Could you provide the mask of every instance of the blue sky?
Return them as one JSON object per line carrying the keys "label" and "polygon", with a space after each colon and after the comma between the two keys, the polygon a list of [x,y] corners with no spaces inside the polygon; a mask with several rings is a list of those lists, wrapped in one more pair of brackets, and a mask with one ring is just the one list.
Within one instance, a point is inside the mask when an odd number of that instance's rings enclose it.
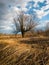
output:
{"label": "blue sky", "polygon": [[[39,19],[40,25],[37,26],[37,28],[40,27],[38,28],[42,28],[46,26],[46,22],[47,24],[49,21],[49,0],[0,0],[0,33],[10,33],[14,32],[15,27],[14,24],[13,19],[16,15],[16,13],[20,14],[19,13],[22,9],[26,14],[30,15],[31,13],[32,15],[36,14],[38,19]],[[37,21],[38,21],[38,20],[37,19]]]}

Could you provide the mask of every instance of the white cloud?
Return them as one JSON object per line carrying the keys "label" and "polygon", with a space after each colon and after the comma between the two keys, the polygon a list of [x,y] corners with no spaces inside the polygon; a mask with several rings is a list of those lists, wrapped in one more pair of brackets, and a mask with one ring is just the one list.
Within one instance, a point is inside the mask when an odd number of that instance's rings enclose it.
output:
{"label": "white cloud", "polygon": [[44,11],[48,9],[49,9],[49,6],[49,5],[45,5],[47,6],[43,6],[41,9],[41,10],[32,9],[37,13],[37,15],[41,20],[42,17],[47,15],[48,13],[49,15],[49,10],[48,11]]}
{"label": "white cloud", "polygon": [[14,6],[21,5],[19,6],[24,5],[22,6],[26,5],[27,2],[31,0],[0,0],[0,2],[5,4],[7,5],[5,6],[10,5]]}
{"label": "white cloud", "polygon": [[45,27],[48,22],[49,24],[49,20],[46,20],[42,22],[37,26],[37,28],[44,27]]}
{"label": "white cloud", "polygon": [[45,10],[49,9],[49,4],[47,5],[42,7],[41,10]]}
{"label": "white cloud", "polygon": [[[49,4],[47,5],[42,7],[41,10],[33,9],[37,14],[37,15],[41,20],[42,17],[47,15],[48,13],[49,15],[49,11],[44,11],[48,9],[49,9]],[[39,7],[38,2],[42,2],[43,4],[44,0],[32,0],[36,3],[32,6],[37,7]],[[49,0],[45,0],[48,2],[49,2]]]}
{"label": "white cloud", "polygon": [[41,11],[39,10],[36,11],[38,17],[41,18],[43,15],[44,17],[44,11],[42,9]]}
{"label": "white cloud", "polygon": [[32,1],[39,2],[40,1],[41,2],[45,1],[43,0],[34,0]]}
{"label": "white cloud", "polygon": [[43,2],[45,0],[32,0],[35,2],[34,7],[38,7],[40,6],[36,3],[40,2]]}
{"label": "white cloud", "polygon": [[18,12],[19,14],[20,9],[19,9],[16,7],[12,7],[11,9],[7,14],[3,15],[2,21],[7,22],[7,23],[12,22],[14,17],[15,17]]}
{"label": "white cloud", "polygon": [[[5,15],[1,14],[2,16],[2,21],[0,22],[4,22],[5,25],[3,26],[2,24],[2,28],[10,30],[9,29],[11,30],[12,28],[10,26],[6,26],[10,24],[11,25],[13,25],[13,19],[16,15],[17,17],[16,13],[18,13],[19,15],[19,13],[21,10],[15,6],[21,6],[21,7],[23,11],[27,11],[27,8],[24,7],[26,6],[28,1],[31,1],[29,0],[0,0],[0,3],[4,4],[3,5],[0,9],[2,14],[3,12],[4,14]],[[34,11],[36,11],[38,17],[41,19],[41,18],[49,13],[49,11],[45,12],[44,10],[45,10],[49,8],[49,5],[47,5],[41,8],[41,10],[38,10],[34,9]],[[41,2],[45,1],[43,0],[32,0],[35,2],[34,7],[39,7],[39,5],[37,3],[40,1]],[[46,0],[47,2],[47,4],[49,4],[49,0]],[[7,6],[11,5],[11,9]],[[46,24],[41,24],[44,26]],[[1,29],[1,25],[0,27]]]}
{"label": "white cloud", "polygon": [[42,10],[37,10],[36,12],[38,17],[41,18],[44,16],[46,16],[49,12],[49,11],[45,12]]}
{"label": "white cloud", "polygon": [[7,26],[0,26],[0,29],[5,29],[12,30],[12,28],[11,27],[6,25]]}
{"label": "white cloud", "polygon": [[49,0],[46,0],[46,3],[49,4]]}
{"label": "white cloud", "polygon": [[22,10],[26,12],[28,9],[26,8],[22,8]]}
{"label": "white cloud", "polygon": [[8,26],[6,26],[5,29],[12,30],[12,28]]}
{"label": "white cloud", "polygon": [[16,14],[19,14],[21,10],[22,9],[20,9],[16,7],[12,7],[11,10],[12,15],[15,15],[16,17]]}
{"label": "white cloud", "polygon": [[[11,18],[17,15],[15,14],[20,12],[20,9],[15,6],[20,5],[23,11],[27,11],[27,8],[25,8],[26,4],[29,0],[25,1],[27,0],[20,0],[22,1],[18,0],[11,0],[13,1],[9,0],[3,0],[5,1],[1,0],[0,3],[1,4],[2,2],[2,7],[0,8],[1,14],[0,13],[1,19],[7,19],[5,20],[13,19]],[[8,6],[11,5],[11,8],[9,10]],[[3,4],[4,4],[4,5],[3,6]],[[2,14],[3,13],[5,14]]]}

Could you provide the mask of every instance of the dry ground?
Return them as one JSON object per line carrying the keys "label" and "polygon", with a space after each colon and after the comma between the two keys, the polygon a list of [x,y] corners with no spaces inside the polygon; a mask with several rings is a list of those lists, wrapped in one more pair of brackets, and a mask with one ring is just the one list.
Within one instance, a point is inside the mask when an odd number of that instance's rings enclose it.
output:
{"label": "dry ground", "polygon": [[0,65],[49,65],[49,38],[47,37],[40,37],[42,36],[38,37],[32,37],[26,38],[28,37],[24,38],[20,38],[22,37],[17,35],[16,36],[12,35],[0,35]]}

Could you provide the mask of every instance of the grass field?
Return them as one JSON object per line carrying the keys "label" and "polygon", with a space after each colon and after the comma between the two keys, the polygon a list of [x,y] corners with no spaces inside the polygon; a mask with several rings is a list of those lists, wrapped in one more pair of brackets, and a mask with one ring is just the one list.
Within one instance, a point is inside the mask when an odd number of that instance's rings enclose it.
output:
{"label": "grass field", "polygon": [[43,36],[37,37],[26,37],[22,38],[21,35],[15,35],[17,36],[13,35],[0,35],[0,65],[49,65],[49,38],[47,37],[41,37]]}

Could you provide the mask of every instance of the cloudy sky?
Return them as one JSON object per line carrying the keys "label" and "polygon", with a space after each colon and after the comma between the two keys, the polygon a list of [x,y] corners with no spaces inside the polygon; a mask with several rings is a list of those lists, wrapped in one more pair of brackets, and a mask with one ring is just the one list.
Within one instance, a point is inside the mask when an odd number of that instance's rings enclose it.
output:
{"label": "cloudy sky", "polygon": [[27,14],[34,14],[35,13],[36,14],[38,19],[39,19],[40,25],[37,27],[41,27],[41,28],[45,26],[48,21],[49,23],[49,0],[0,0],[0,33],[10,33],[14,32],[15,27],[13,23],[13,19],[16,15],[17,12],[18,14],[20,10],[22,10]]}

